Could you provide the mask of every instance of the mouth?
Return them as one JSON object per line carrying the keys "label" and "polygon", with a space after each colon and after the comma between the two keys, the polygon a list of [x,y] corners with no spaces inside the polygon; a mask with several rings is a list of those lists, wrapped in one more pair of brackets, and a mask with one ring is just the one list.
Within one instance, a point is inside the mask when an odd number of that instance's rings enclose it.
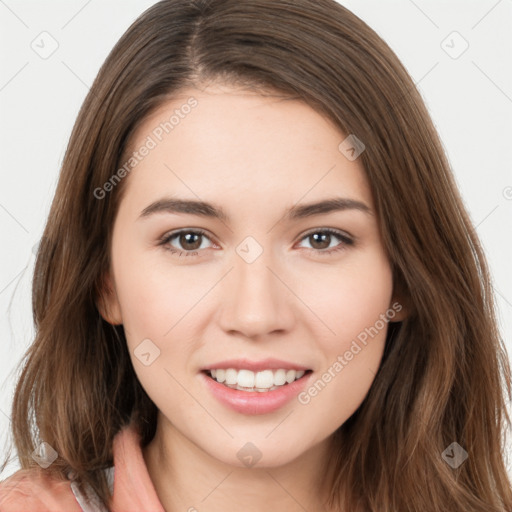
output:
{"label": "mouth", "polygon": [[283,368],[273,369],[267,369],[260,371],[254,371],[246,369],[224,368],[202,370],[212,380],[230,389],[252,393],[266,393],[283,388],[299,380],[304,379],[313,371],[311,369],[301,370]]}

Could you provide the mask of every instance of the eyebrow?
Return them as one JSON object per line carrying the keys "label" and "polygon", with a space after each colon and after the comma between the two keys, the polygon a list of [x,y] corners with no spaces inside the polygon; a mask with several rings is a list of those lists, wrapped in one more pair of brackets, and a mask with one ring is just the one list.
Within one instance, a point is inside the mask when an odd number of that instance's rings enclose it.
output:
{"label": "eyebrow", "polygon": [[[152,203],[141,212],[139,218],[145,218],[158,213],[181,213],[218,219],[224,222],[229,222],[229,217],[222,207],[204,201],[173,198],[169,198],[165,197]],[[355,210],[360,211],[369,215],[373,215],[371,208],[364,203],[360,201],[348,198],[332,198],[317,202],[305,204],[295,205],[288,209],[285,213],[285,220],[292,221],[323,214],[339,211]]]}

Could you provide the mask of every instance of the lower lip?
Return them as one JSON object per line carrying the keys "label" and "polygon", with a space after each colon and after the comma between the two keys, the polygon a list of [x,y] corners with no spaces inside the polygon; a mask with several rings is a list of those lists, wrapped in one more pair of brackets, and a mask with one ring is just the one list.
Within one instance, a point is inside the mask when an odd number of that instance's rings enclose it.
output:
{"label": "lower lip", "polygon": [[313,372],[306,373],[304,376],[289,384],[281,386],[274,390],[263,392],[249,392],[233,389],[219,383],[204,372],[201,372],[201,377],[212,394],[223,404],[240,413],[250,415],[265,414],[273,412],[281,408],[299,394],[306,384]]}

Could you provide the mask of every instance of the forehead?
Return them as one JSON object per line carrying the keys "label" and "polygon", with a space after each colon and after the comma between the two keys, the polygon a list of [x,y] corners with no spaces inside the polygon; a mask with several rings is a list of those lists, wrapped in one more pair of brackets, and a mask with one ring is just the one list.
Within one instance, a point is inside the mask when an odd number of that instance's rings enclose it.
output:
{"label": "forehead", "polygon": [[273,96],[263,96],[254,92],[223,86],[214,86],[202,90],[192,89],[184,90],[161,106],[139,125],[131,140],[125,159],[145,146],[149,147],[128,177],[126,196],[135,195],[140,200],[138,206],[163,194],[184,196],[254,207],[269,207],[272,201],[295,203],[304,197],[308,202],[328,196],[340,195],[362,200],[371,206],[372,200],[363,167],[359,160],[350,161],[338,147],[346,137],[332,122],[300,100]]}

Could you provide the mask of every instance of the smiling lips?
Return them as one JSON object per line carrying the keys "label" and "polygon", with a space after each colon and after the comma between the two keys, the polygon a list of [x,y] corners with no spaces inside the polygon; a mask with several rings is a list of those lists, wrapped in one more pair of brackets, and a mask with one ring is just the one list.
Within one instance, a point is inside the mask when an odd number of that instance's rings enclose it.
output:
{"label": "smiling lips", "polygon": [[269,358],[258,362],[242,359],[219,362],[202,368],[200,372],[203,382],[216,399],[226,406],[240,413],[249,415],[270,413],[279,409],[292,400],[306,385],[312,373],[311,369],[291,362]]}
{"label": "smiling lips", "polygon": [[[301,370],[288,370],[284,373],[285,369],[279,369],[275,372],[269,369],[257,373],[265,374],[258,379],[268,379],[267,383],[276,376],[282,380],[282,376],[291,371],[296,375],[289,374],[291,379],[292,375],[294,380],[277,386],[273,385],[268,388],[246,388],[238,385],[238,378],[241,374],[242,384],[245,379],[254,379],[258,377],[252,371],[243,369],[239,371],[233,369],[233,374],[237,379],[237,384],[227,384],[217,382],[218,371],[224,369],[217,369],[215,372],[216,378],[211,377],[210,371],[200,372],[200,377],[207,389],[220,403],[237,412],[246,415],[267,414],[278,410],[295,399],[311,379],[312,372]],[[247,373],[253,373],[253,378]],[[228,375],[232,372],[225,371]],[[297,376],[302,373],[301,377]]]}

